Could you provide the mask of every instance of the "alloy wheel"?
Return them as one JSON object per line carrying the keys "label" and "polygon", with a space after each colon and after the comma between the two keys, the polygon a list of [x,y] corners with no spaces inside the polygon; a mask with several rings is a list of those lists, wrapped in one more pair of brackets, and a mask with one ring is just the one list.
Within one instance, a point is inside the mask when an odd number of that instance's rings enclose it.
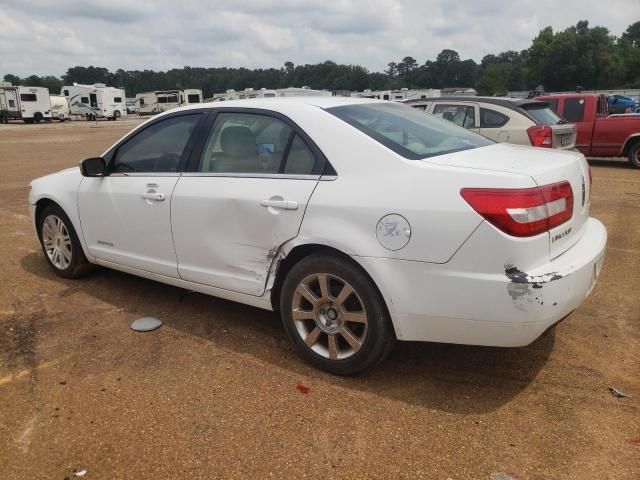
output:
{"label": "alloy wheel", "polygon": [[51,214],[44,219],[42,226],[42,239],[45,251],[49,259],[54,266],[61,270],[66,270],[70,265],[72,258],[72,248],[70,235],[65,224],[58,216]]}
{"label": "alloy wheel", "polygon": [[308,348],[325,358],[332,360],[343,360],[349,358],[358,352],[364,343],[368,329],[368,318],[364,304],[357,292],[348,282],[337,276],[325,273],[317,273],[305,277],[297,286],[292,299],[292,317],[296,330]]}

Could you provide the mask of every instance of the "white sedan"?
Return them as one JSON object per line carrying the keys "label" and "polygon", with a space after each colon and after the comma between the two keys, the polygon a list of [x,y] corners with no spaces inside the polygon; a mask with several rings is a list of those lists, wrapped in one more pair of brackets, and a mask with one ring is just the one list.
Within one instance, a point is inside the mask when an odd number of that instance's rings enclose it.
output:
{"label": "white sedan", "polygon": [[494,143],[474,133],[404,105],[365,99],[317,97],[309,98],[242,100],[180,108],[154,117],[121,139],[100,157],[87,159],[78,167],[33,180],[29,197],[31,212],[46,259],[60,277],[79,277],[98,265],[269,310],[279,310],[286,331],[297,351],[313,365],[337,374],[353,374],[381,362],[397,339],[511,347],[527,345],[581,304],[592,289],[603,263],[607,235],[603,224],[589,216],[591,182],[588,164],[581,154]]}

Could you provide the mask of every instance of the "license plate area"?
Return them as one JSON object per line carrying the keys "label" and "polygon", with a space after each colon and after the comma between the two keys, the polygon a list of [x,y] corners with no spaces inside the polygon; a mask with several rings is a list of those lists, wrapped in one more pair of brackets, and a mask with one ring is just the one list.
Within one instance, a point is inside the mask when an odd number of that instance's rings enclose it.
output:
{"label": "license plate area", "polygon": [[561,145],[567,145],[571,143],[572,139],[572,135],[570,134],[564,134],[560,136]]}

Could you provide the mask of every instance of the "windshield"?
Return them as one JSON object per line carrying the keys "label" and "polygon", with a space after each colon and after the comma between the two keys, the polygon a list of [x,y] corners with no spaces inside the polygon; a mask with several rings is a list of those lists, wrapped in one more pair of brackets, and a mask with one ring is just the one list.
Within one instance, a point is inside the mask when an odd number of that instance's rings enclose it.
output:
{"label": "windshield", "polygon": [[327,111],[349,124],[360,130],[383,145],[406,158],[416,160],[463,150],[471,149],[492,144],[492,141],[425,112],[405,105],[390,103],[369,103],[328,108]]}
{"label": "windshield", "polygon": [[535,105],[526,105],[523,107],[530,115],[534,117],[538,124],[553,125],[567,123],[564,119],[556,114],[547,104]]}

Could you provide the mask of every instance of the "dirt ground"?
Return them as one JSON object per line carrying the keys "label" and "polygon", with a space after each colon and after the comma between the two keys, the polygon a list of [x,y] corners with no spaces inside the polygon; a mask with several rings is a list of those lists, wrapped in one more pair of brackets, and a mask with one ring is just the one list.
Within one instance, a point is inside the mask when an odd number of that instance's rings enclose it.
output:
{"label": "dirt ground", "polygon": [[[0,416],[0,479],[74,479],[74,473],[86,469],[86,478],[107,479],[220,478],[292,478],[489,479],[492,473],[503,472],[517,479],[640,479],[640,173],[621,161],[593,161],[593,215],[605,223],[609,232],[608,254],[596,289],[583,305],[556,327],[527,348],[503,349],[420,343],[401,343],[384,365],[356,378],[337,378],[308,367],[291,350],[276,314],[198,294],[185,294],[180,289],[105,269],[77,281],[55,277],[45,261],[28,215],[27,198],[29,180],[77,164],[81,158],[97,155],[136,124],[137,120],[113,122],[24,125],[0,125]],[[128,325],[139,316],[157,316],[165,322],[160,329],[148,334],[133,333]],[[628,395],[617,399],[607,390],[612,385]],[[299,383],[310,388],[306,395],[295,389]]]}

